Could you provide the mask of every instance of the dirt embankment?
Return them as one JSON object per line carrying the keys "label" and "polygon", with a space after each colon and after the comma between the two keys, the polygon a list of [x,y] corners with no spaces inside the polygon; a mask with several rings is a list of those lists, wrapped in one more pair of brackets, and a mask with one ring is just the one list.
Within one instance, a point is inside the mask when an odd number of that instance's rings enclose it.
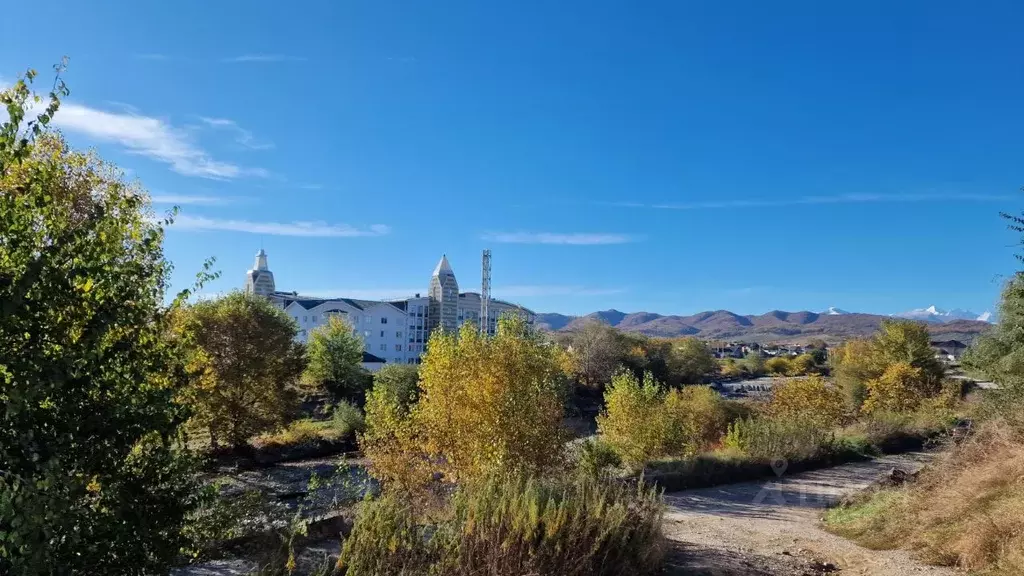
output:
{"label": "dirt embankment", "polygon": [[902,551],[873,551],[826,532],[820,527],[821,509],[849,493],[866,487],[881,475],[895,467],[910,470],[920,468],[931,456],[920,453],[911,453],[787,476],[783,473],[775,479],[666,494],[665,532],[671,545],[668,564],[670,574],[704,574],[710,576],[796,576],[829,574],[869,576],[951,576],[957,573],[949,569],[923,565]]}

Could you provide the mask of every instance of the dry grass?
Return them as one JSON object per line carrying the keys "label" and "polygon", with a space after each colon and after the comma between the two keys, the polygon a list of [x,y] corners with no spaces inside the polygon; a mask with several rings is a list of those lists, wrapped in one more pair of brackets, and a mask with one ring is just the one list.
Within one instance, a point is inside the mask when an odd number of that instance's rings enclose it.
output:
{"label": "dry grass", "polygon": [[251,441],[252,445],[259,449],[301,445],[322,441],[337,441],[342,439],[342,433],[333,425],[332,421],[318,421],[310,419],[300,419],[292,422],[286,427],[278,432],[259,435]]}
{"label": "dry grass", "polygon": [[867,496],[860,502],[830,511],[826,520],[832,530],[868,546],[879,548],[904,547],[917,551],[925,561],[937,564],[956,566],[978,573],[1007,576],[1024,574],[1024,434],[1002,421],[993,421],[985,424],[973,437],[947,455],[933,467],[923,472],[920,481],[908,488],[881,491]]}

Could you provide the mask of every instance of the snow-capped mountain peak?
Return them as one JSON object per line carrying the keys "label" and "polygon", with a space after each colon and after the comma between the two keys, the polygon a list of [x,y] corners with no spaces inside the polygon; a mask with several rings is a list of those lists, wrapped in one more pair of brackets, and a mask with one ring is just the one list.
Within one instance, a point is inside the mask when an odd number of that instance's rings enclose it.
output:
{"label": "snow-capped mountain peak", "polygon": [[901,313],[895,314],[892,316],[935,323],[945,323],[960,320],[975,320],[988,322],[991,321],[992,315],[989,311],[979,315],[967,310],[959,309],[945,310],[933,305],[926,308],[916,309]]}
{"label": "snow-capped mountain peak", "polygon": [[827,315],[843,315],[850,313],[846,311],[835,307],[830,307],[822,314]]}

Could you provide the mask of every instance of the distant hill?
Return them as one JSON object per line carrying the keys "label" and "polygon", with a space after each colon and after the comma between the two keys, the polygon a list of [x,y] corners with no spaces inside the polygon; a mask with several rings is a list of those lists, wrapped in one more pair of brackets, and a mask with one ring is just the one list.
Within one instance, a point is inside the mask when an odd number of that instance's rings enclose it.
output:
{"label": "distant hill", "polygon": [[[739,340],[751,342],[786,341],[804,341],[818,338],[834,342],[856,337],[866,337],[872,335],[887,316],[880,315],[829,311],[821,314],[807,311],[789,312],[776,310],[760,315],[740,315],[724,310],[710,311],[688,316],[662,315],[648,312],[626,313],[616,310],[606,310],[582,316],[571,316],[554,313],[536,314],[536,326],[545,331],[571,331],[592,320],[598,320],[625,331],[661,337],[695,336],[707,339]],[[928,328],[934,338],[946,340],[953,339],[969,342],[992,325],[986,322],[960,319],[939,323],[929,323]]]}

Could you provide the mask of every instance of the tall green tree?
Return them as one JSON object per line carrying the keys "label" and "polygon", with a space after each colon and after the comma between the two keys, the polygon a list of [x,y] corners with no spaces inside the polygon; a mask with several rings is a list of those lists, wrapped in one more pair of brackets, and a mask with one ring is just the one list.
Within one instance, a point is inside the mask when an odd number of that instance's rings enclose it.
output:
{"label": "tall green tree", "polygon": [[34,121],[24,121],[33,97],[29,85],[36,73],[31,72],[0,96],[10,118],[0,126],[0,401],[0,574],[147,574],[164,572],[184,544],[181,528],[188,514],[197,507],[200,492],[189,453],[179,444],[179,429],[190,413],[174,399],[187,383],[178,350],[167,337],[168,317],[164,299],[170,267],[162,252],[163,228],[153,217],[146,194],[137,185],[125,183],[119,171],[93,155],[75,152],[46,128],[67,91],[58,79],[45,109]]}
{"label": "tall green tree", "polygon": [[284,424],[296,408],[295,386],[305,366],[304,347],[296,341],[297,327],[292,318],[265,298],[237,291],[218,299],[201,301],[177,313],[176,331],[189,350],[188,369],[194,380],[186,395],[187,401],[196,410],[195,422],[209,430],[211,444],[216,448],[223,443],[233,447],[241,447],[254,435],[274,429]]}
{"label": "tall green tree", "polygon": [[364,349],[364,342],[346,321],[336,316],[329,316],[326,324],[311,331],[307,348],[308,364],[303,376],[304,383],[312,386],[323,387],[336,397],[361,400],[372,380],[370,375],[361,365]]}

